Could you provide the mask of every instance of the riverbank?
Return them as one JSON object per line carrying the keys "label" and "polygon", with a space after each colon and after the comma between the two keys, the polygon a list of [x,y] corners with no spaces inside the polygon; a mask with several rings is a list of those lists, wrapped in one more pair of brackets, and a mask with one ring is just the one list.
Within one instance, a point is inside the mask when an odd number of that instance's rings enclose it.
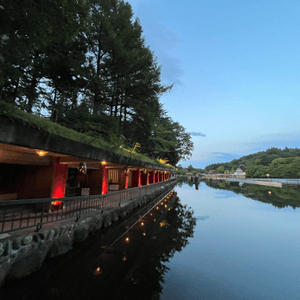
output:
{"label": "riverbank", "polygon": [[224,181],[224,180],[236,182],[240,182],[244,183],[261,185],[273,187],[282,187],[287,186],[295,188],[300,188],[300,179],[276,178],[238,178],[240,177],[234,178],[223,176],[211,175],[207,175],[204,177],[199,177],[199,178]]}

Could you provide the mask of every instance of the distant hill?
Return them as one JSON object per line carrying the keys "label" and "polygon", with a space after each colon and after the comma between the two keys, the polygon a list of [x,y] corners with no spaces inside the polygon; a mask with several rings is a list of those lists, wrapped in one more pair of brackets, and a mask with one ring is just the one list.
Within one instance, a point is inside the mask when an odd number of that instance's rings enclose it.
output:
{"label": "distant hill", "polygon": [[246,171],[247,177],[268,177],[267,174],[271,177],[286,178],[300,178],[300,149],[296,148],[289,148],[281,149],[272,147],[265,151],[258,152],[253,154],[241,157],[241,158],[232,160],[231,162],[223,163],[212,164],[205,167],[205,172],[212,170],[218,170],[221,174],[225,171],[229,171],[231,173],[236,172],[235,171],[240,164],[245,165],[247,169]]}

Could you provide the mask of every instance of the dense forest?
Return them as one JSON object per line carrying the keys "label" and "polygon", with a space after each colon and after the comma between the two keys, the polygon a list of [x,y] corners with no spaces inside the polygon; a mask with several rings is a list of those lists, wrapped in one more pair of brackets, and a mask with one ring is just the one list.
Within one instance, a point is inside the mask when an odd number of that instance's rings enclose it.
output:
{"label": "dense forest", "polygon": [[225,163],[212,164],[205,167],[205,172],[212,170],[216,170],[220,173],[234,173],[238,166],[242,164],[246,166],[246,173],[247,177],[256,178],[263,178],[267,177],[280,178],[300,178],[300,149],[296,148],[289,148],[281,149],[273,147],[264,151],[241,157],[241,158],[232,160],[231,162]]}
{"label": "dense forest", "polygon": [[172,120],[167,114],[159,100],[160,96],[168,91],[173,87],[164,85],[161,81],[161,69],[154,54],[146,44],[142,32],[142,28],[138,19],[134,17],[130,4],[121,0],[52,0],[40,1],[36,0],[1,0],[0,5],[0,107],[7,103],[21,110],[75,130],[92,138],[102,139],[117,148],[132,149],[137,144],[140,152],[152,158],[161,158],[173,165],[177,164],[179,160],[190,158],[193,148],[191,137],[179,123]]}

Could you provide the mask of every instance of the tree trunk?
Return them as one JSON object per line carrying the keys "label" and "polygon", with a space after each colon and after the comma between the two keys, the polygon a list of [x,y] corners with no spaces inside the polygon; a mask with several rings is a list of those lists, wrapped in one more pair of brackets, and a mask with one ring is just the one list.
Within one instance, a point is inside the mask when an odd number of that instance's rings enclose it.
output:
{"label": "tree trunk", "polygon": [[[102,28],[102,23],[101,23],[99,31],[98,44],[97,62],[96,71],[96,79],[98,82],[99,78],[100,72],[101,52],[101,46]],[[95,83],[94,88],[94,97],[93,113],[94,115],[97,114],[99,107],[99,101],[98,96],[99,98],[99,92],[98,87]]]}
{"label": "tree trunk", "polygon": [[16,97],[17,99],[19,85],[20,79],[20,77],[18,77],[16,84],[16,86],[14,90],[13,95],[12,103],[15,103],[16,101]]}
{"label": "tree trunk", "polygon": [[57,93],[57,89],[55,88],[54,94],[54,98],[52,104],[51,120],[51,121],[55,121],[56,117],[56,103]]}
{"label": "tree trunk", "polygon": [[34,104],[35,100],[35,94],[37,82],[37,79],[35,74],[33,74],[30,86],[28,95],[27,96],[28,100],[28,104],[26,110],[27,112],[32,113],[32,108]]}
{"label": "tree trunk", "polygon": [[56,108],[56,114],[54,122],[57,123],[58,123],[60,115],[61,115],[64,102],[64,92],[60,92],[60,98],[58,102],[58,104]]}

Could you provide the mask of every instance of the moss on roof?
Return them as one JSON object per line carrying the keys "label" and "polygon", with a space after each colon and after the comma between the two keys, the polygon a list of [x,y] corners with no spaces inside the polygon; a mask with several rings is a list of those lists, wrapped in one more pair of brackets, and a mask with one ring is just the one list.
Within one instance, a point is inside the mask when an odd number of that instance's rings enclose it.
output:
{"label": "moss on roof", "polygon": [[28,113],[18,108],[13,105],[3,101],[0,101],[0,116],[4,116],[8,118],[13,121],[20,121],[32,127],[44,130],[50,133],[66,138],[76,141],[84,143],[97,147],[111,151],[117,154],[137,159],[142,161],[147,162],[166,167],[169,167],[155,159],[151,159],[145,155],[139,153],[126,151],[118,146],[112,145],[103,139],[101,136],[97,137],[92,137],[88,135],[84,134],[51,121],[33,114]]}

